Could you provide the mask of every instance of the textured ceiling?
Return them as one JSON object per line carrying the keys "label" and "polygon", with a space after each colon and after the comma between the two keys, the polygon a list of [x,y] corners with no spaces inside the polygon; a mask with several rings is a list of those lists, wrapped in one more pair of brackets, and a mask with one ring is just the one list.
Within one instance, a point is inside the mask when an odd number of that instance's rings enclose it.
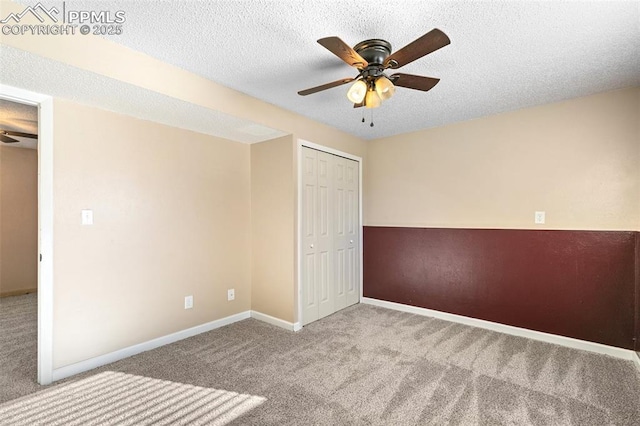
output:
{"label": "textured ceiling", "polygon": [[[123,35],[109,37],[114,41],[263,100],[367,139],[387,136],[629,86],[640,85],[640,2],[594,1],[590,2],[444,1],[296,1],[81,1],[69,0],[67,8],[126,11]],[[346,99],[347,85],[305,97],[298,96],[296,91],[354,75],[354,71],[318,44],[315,40],[328,36],[338,36],[351,46],[367,38],[384,38],[397,50],[435,27],[442,30],[452,39],[450,45],[402,68],[402,72],[442,78],[440,83],[428,93],[399,88],[395,96],[374,112],[374,128],[361,123],[362,111],[353,109]]]}
{"label": "textured ceiling", "polygon": [[[38,134],[38,111],[37,107],[18,103],[0,99],[0,129],[5,130],[21,132],[25,133]],[[19,141],[18,142],[9,144],[1,142],[3,146],[36,149],[37,147],[37,139],[26,138],[15,136],[9,136]]]}
{"label": "textured ceiling", "polygon": [[171,126],[245,143],[254,143],[285,135],[285,132],[259,125],[250,121],[228,115],[113,79],[73,67],[4,45],[0,45],[0,55],[2,59],[1,82],[8,85],[71,100],[147,120],[163,123]]}

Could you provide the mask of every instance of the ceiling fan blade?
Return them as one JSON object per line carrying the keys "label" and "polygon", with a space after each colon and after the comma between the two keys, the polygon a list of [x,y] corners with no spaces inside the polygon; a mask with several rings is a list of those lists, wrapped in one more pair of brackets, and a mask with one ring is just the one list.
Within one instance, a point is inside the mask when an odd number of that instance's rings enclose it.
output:
{"label": "ceiling fan blade", "polygon": [[423,91],[427,91],[433,88],[440,80],[440,79],[415,75],[399,73],[397,73],[390,76],[390,79],[393,83],[396,86],[419,90]]}
{"label": "ceiling fan blade", "polygon": [[6,130],[0,130],[0,134],[21,137],[36,139],[39,137],[35,134],[21,132]]}
{"label": "ceiling fan blade", "polygon": [[362,102],[358,103],[354,103],[354,108],[358,108],[366,106],[365,105],[365,101],[363,100]]}
{"label": "ceiling fan blade", "polygon": [[333,36],[320,39],[317,42],[340,58],[349,65],[357,68],[362,69],[368,66],[368,62],[354,50],[338,37]]}
{"label": "ceiling fan blade", "polygon": [[445,33],[438,29],[434,29],[389,56],[385,61],[385,67],[395,69],[405,65],[418,59],[443,47],[450,44],[450,40]]}
{"label": "ceiling fan blade", "polygon": [[299,95],[304,96],[311,94],[338,86],[343,85],[355,80],[354,78],[347,78],[339,80],[319,86],[300,91],[298,93]]}
{"label": "ceiling fan blade", "polygon": [[5,134],[0,134],[0,140],[5,143],[14,143],[19,142],[19,141],[10,137],[3,135]]}

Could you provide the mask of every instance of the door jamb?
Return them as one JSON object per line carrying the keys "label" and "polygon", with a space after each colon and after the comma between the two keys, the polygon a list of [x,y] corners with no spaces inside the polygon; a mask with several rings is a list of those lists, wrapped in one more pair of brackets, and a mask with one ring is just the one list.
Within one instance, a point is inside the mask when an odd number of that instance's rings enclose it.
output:
{"label": "door jamb", "polygon": [[306,147],[327,153],[353,160],[359,163],[359,181],[358,185],[359,195],[358,199],[359,205],[358,219],[359,235],[359,303],[362,301],[363,293],[363,220],[362,189],[363,161],[362,157],[357,156],[338,150],[301,139],[297,139],[296,149],[297,163],[297,197],[296,228],[296,281],[297,281],[295,298],[297,307],[296,312],[296,321],[294,324],[294,331],[299,331],[302,327],[302,270],[301,266],[302,258],[302,220],[301,222],[302,210],[302,148]]}
{"label": "door jamb", "polygon": [[37,375],[37,382],[42,385],[47,385],[53,382],[53,148],[53,97],[6,85],[0,83],[0,99],[31,105],[38,106],[38,255],[43,257],[38,262],[38,289],[37,296],[38,300]]}

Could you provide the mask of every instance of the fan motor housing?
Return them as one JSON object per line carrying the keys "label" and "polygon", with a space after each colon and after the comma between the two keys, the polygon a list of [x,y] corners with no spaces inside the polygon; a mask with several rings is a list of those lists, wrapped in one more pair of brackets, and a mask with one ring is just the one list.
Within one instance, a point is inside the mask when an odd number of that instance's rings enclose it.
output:
{"label": "fan motor housing", "polygon": [[352,48],[370,64],[368,65],[382,65],[387,57],[391,54],[392,47],[390,43],[381,39],[371,39],[360,42]]}

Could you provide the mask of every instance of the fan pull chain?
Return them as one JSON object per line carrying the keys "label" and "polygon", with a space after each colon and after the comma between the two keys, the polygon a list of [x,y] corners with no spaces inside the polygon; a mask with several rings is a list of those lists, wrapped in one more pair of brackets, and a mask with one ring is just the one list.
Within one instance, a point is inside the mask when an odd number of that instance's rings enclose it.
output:
{"label": "fan pull chain", "polygon": [[[374,108],[370,109],[370,127],[374,127],[373,116],[373,109]],[[365,111],[363,110],[362,124],[366,122],[365,117]]]}

